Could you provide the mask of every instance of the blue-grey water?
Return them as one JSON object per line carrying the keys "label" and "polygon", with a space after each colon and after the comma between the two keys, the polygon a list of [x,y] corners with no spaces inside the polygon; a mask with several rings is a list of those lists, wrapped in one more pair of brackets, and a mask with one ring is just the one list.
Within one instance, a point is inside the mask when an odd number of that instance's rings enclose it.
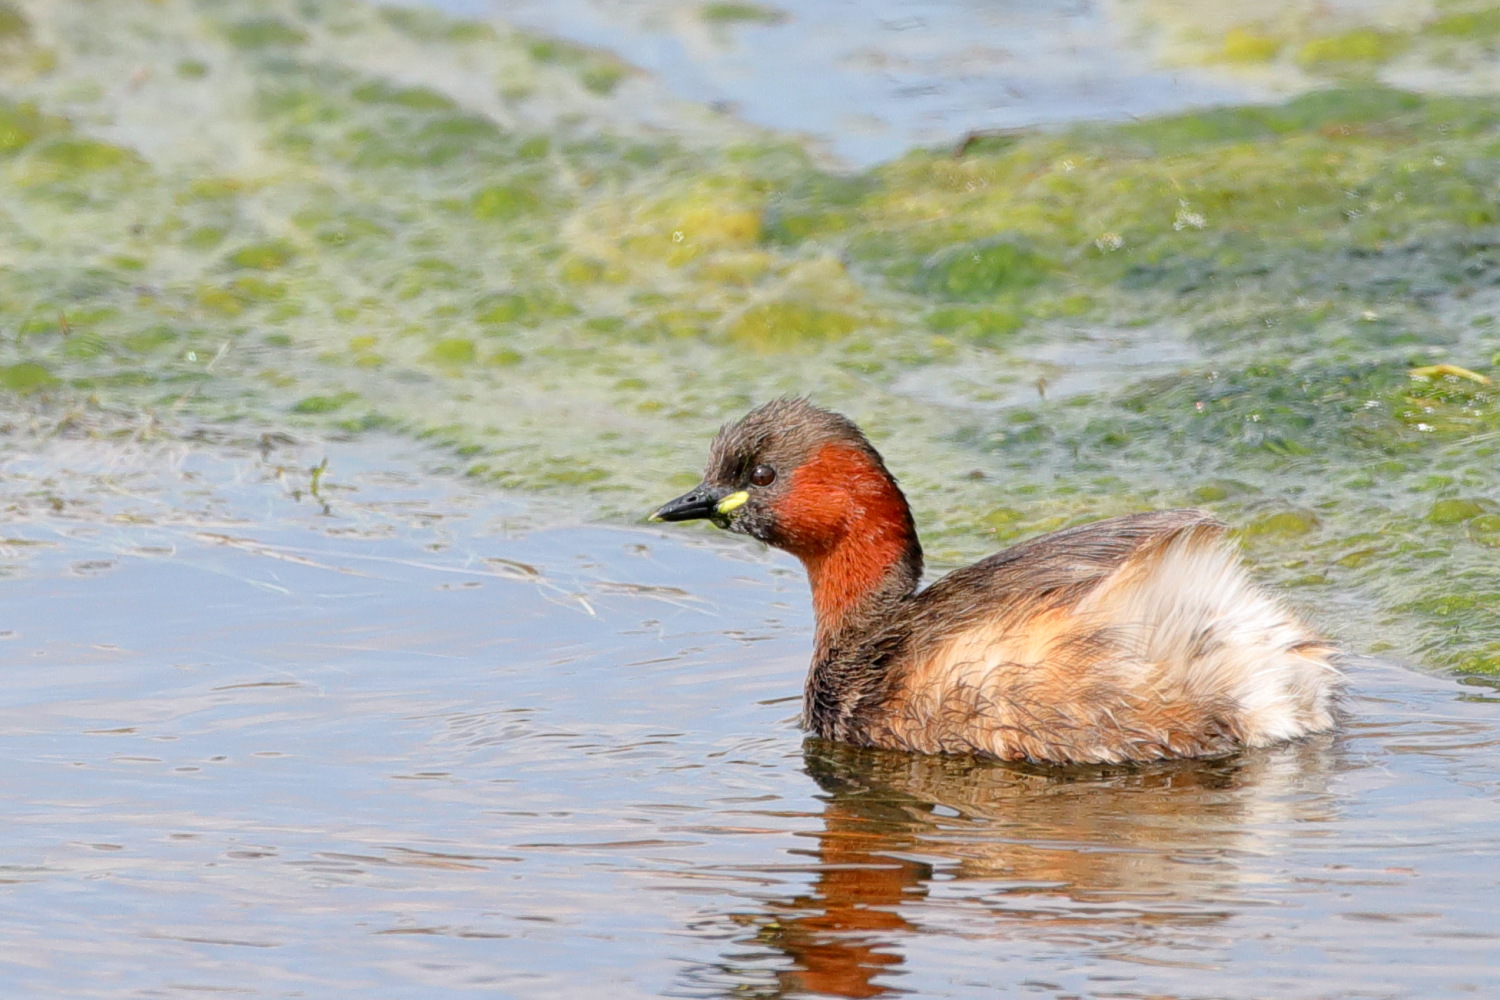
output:
{"label": "blue-grey water", "polygon": [[793,723],[811,632],[803,578],[789,560],[708,530],[589,526],[556,502],[510,500],[432,471],[434,458],[379,439],[269,449],[60,441],[8,449],[0,463],[0,647],[1,691],[0,995],[13,997],[767,997],[771,996],[1440,998],[1500,995],[1500,692],[1476,682],[1422,676],[1386,662],[1354,661],[1348,725],[1339,736],[1221,761],[1136,769],[1040,771],[807,744]]}
{"label": "blue-grey water", "polygon": [[1089,119],[1119,119],[1244,100],[1259,95],[1258,89],[1200,69],[1160,66],[1105,3],[1094,0],[776,0],[736,6],[765,12],[767,19],[717,20],[704,14],[714,6],[694,0],[424,0],[457,15],[492,17],[616,53],[686,100],[717,106],[752,124],[806,136],[810,143],[844,165],[863,166],[895,157],[914,146],[951,143],[972,130],[1030,127]]}

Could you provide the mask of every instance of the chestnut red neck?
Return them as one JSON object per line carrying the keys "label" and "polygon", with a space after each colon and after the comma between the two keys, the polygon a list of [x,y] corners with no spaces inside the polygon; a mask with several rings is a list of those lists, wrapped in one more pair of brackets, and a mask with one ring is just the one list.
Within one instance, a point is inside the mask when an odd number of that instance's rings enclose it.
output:
{"label": "chestnut red neck", "polygon": [[922,572],[922,554],[907,500],[877,455],[853,444],[833,443],[824,445],[793,474],[792,487],[777,505],[778,545],[800,558],[808,572],[820,638],[839,631],[859,610],[879,600],[904,597],[914,592]]}

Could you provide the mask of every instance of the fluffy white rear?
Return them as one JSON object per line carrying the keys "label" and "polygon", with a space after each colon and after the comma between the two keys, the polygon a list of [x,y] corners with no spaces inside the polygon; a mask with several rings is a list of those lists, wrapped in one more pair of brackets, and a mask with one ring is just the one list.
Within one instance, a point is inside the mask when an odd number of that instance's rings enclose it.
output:
{"label": "fluffy white rear", "polygon": [[1165,702],[1227,702],[1237,709],[1235,721],[1245,746],[1262,746],[1332,728],[1341,675],[1329,660],[1333,651],[1273,597],[1249,579],[1236,554],[1225,545],[1216,526],[1206,525],[1182,532],[1131,559],[1078,604],[1075,613],[1080,620],[1108,623],[1132,636],[1135,655],[1119,664],[1122,669],[1139,675],[1120,679],[1134,689],[1154,691]]}

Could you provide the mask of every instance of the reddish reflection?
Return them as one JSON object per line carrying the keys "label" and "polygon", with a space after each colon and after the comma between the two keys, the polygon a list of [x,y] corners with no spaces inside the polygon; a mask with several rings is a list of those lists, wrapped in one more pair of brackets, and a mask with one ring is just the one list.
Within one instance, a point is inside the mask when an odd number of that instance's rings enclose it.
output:
{"label": "reddish reflection", "polygon": [[[958,759],[873,751],[808,741],[807,770],[828,796],[814,857],[817,873],[811,894],[773,905],[756,919],[758,940],[790,960],[791,969],[780,970],[774,995],[803,994],[863,998],[900,993],[903,940],[923,931],[908,920],[910,907],[926,898],[936,863],[948,877],[973,881],[977,892],[1003,901],[988,908],[993,920],[976,932],[1005,935],[1115,922],[1148,945],[1162,926],[1197,926],[1221,921],[1241,878],[1236,852],[1265,849],[1268,832],[1284,820],[1317,821],[1334,818],[1323,780],[1333,757],[1327,740],[1227,759],[1127,768],[1034,769]],[[1108,915],[1058,903],[1112,904]],[[910,855],[932,857],[934,864],[910,859]]]}
{"label": "reddish reflection", "polygon": [[784,989],[847,997],[867,998],[883,995],[891,991],[875,982],[876,977],[903,961],[891,948],[892,939],[912,928],[897,909],[908,897],[925,895],[925,883],[931,876],[930,865],[890,857],[890,853],[910,845],[914,839],[892,830],[890,822],[849,807],[834,798],[824,813],[825,830],[819,837],[818,860],[819,872],[813,895],[794,900],[765,937],[795,960],[795,968],[781,975]]}

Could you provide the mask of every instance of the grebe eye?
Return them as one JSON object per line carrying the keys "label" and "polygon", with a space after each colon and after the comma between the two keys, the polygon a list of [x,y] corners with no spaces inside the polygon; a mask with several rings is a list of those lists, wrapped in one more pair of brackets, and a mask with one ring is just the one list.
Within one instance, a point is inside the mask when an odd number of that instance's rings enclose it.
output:
{"label": "grebe eye", "polygon": [[775,469],[768,465],[759,465],[751,472],[750,479],[751,484],[757,487],[764,487],[769,485],[775,481],[776,475]]}

